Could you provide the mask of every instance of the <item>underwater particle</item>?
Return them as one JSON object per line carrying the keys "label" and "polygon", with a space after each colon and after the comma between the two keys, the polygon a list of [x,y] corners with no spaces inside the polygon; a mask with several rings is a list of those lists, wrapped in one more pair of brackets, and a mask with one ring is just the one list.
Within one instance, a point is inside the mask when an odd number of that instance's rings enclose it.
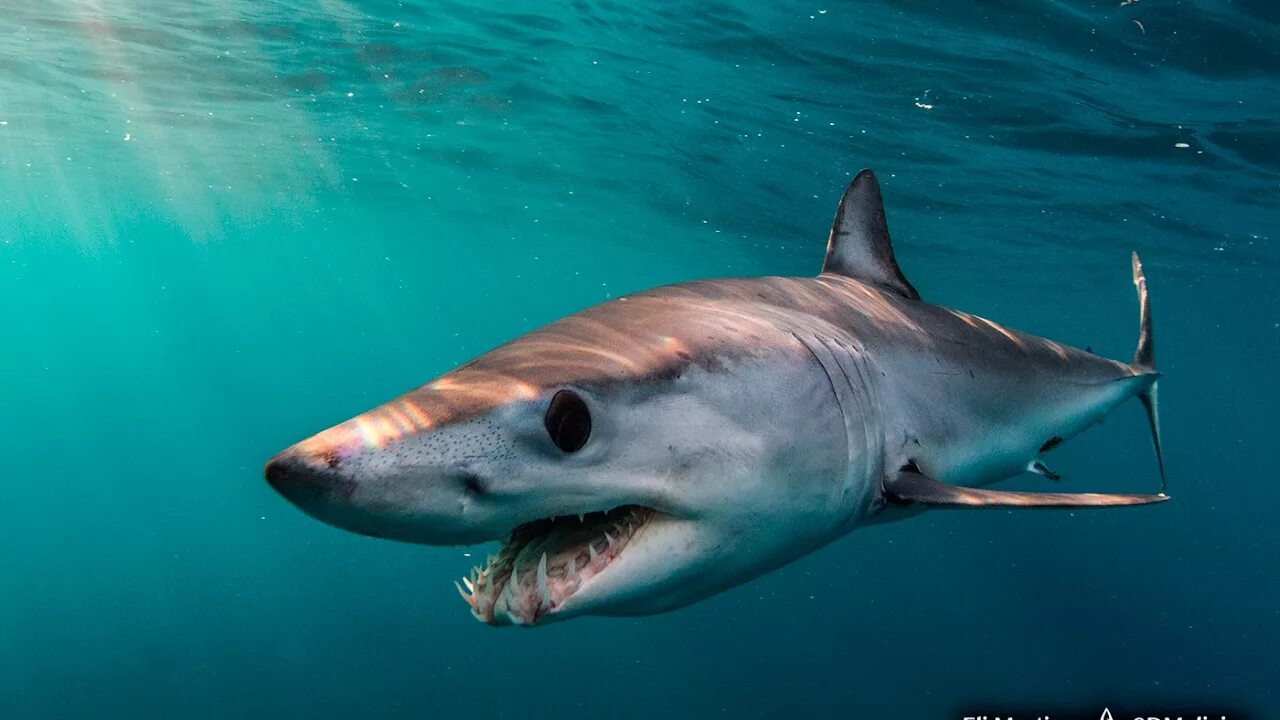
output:
{"label": "underwater particle", "polygon": [[1141,31],[1145,35],[1146,33],[1145,28],[1142,22],[1138,20],[1134,20],[1133,22]]}
{"label": "underwater particle", "polygon": [[1179,142],[1174,144],[1174,148],[1185,149],[1190,147],[1188,143],[1183,142]]}
{"label": "underwater particle", "polygon": [[123,141],[127,142],[131,140],[131,133],[127,132],[126,132],[123,137]]}

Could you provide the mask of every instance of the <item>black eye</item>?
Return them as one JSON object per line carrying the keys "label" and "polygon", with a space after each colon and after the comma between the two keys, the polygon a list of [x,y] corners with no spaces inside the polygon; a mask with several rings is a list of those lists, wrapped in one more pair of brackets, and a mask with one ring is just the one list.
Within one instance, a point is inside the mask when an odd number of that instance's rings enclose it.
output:
{"label": "black eye", "polygon": [[569,390],[561,390],[554,395],[545,414],[544,422],[551,440],[562,452],[573,453],[581,449],[588,441],[591,431],[591,416],[586,404],[578,394]]}

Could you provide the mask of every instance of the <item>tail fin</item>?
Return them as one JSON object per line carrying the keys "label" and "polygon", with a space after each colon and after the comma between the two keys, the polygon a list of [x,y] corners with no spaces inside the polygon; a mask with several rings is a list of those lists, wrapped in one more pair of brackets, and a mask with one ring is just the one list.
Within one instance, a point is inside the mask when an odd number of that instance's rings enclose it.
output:
{"label": "tail fin", "polygon": [[1137,290],[1140,307],[1140,335],[1132,366],[1142,374],[1155,376],[1149,386],[1138,395],[1147,413],[1162,484],[1162,491],[1167,491],[1167,487],[1158,412],[1158,378],[1159,374],[1156,370],[1152,321],[1149,297],[1144,272],[1138,255],[1135,251],[1132,255],[1133,282]]}

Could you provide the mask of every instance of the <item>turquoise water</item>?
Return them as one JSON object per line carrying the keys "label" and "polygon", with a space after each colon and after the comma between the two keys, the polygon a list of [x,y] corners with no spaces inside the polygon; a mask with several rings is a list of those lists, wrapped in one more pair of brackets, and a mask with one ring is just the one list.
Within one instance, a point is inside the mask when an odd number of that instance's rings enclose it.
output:
{"label": "turquoise water", "polygon": [[[1259,718],[1277,712],[1280,633],[1280,485],[1272,470],[1280,328],[1280,85],[1280,13],[1270,1],[699,4],[404,2],[0,2],[0,305],[5,323],[0,530],[0,718],[857,717],[938,718],[1056,707],[1096,718],[1104,704],[1144,713],[1170,707]],[[280,448],[410,388],[523,331],[619,293],[696,277],[816,273],[836,199],[854,171],[878,170],[902,267],[925,298],[1121,359],[1130,355],[1138,329],[1127,252],[1142,252],[1154,300],[1171,502],[1158,507],[1096,512],[937,512],[865,530],[760,580],[672,614],[640,619],[582,619],[533,631],[493,630],[474,622],[450,585],[484,549],[426,548],[356,537],[307,519],[264,484],[261,463]],[[1151,491],[1158,481],[1140,408],[1135,404],[1054,453],[1066,489]]]}

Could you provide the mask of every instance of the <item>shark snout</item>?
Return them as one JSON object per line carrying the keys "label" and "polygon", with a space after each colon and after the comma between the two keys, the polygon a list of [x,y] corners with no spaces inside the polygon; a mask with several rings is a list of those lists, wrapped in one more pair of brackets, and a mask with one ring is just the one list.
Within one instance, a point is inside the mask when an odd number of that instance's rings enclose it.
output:
{"label": "shark snout", "polygon": [[334,470],[324,458],[310,456],[292,447],[269,460],[265,468],[265,476],[270,486],[292,503],[313,515],[324,506],[346,502],[352,494],[353,482],[342,473]]}
{"label": "shark snout", "polygon": [[268,461],[263,472],[269,485],[286,500],[310,516],[335,527],[373,537],[429,544],[463,544],[492,540],[513,526],[487,505],[493,478],[423,449],[409,440],[381,447],[354,447],[343,433],[330,430],[309,438],[279,453]]}

